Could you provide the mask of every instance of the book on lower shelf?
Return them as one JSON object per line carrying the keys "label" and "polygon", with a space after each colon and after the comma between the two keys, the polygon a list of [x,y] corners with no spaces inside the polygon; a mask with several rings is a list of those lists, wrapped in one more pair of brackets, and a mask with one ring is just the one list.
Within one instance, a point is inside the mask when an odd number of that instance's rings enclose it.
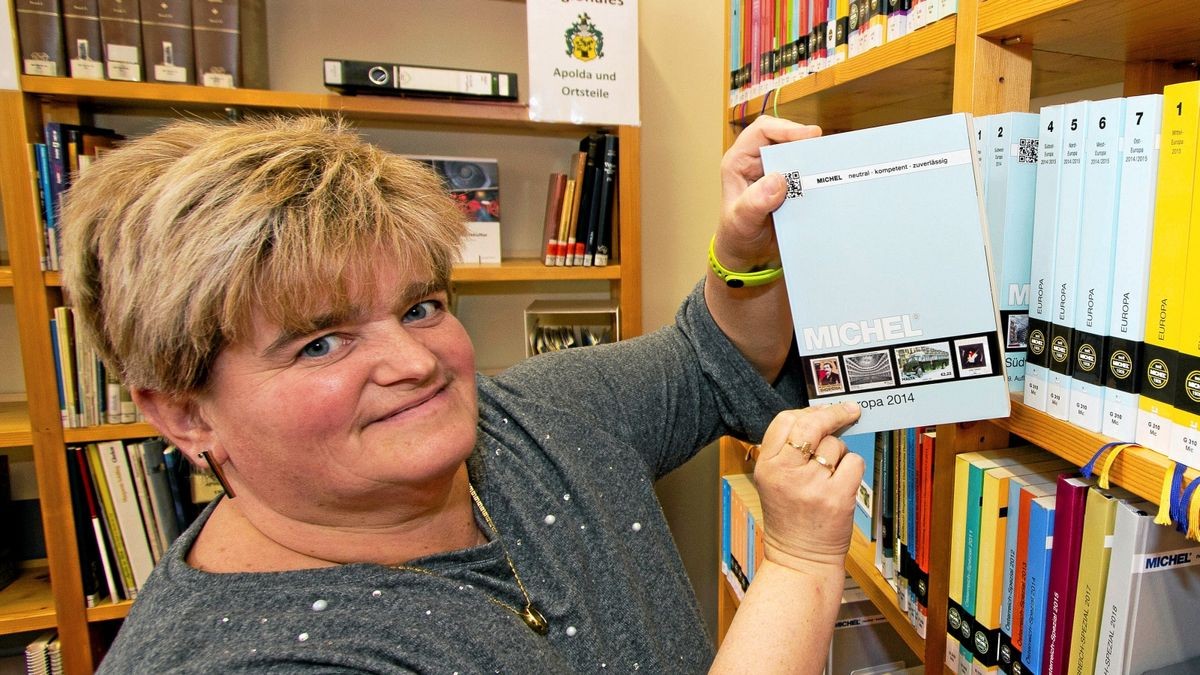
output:
{"label": "book on lower shelf", "polygon": [[407,158],[429,165],[440,177],[462,211],[468,231],[459,257],[463,263],[498,263],[502,262],[501,245],[501,204],[499,163],[492,158],[411,155]]}
{"label": "book on lower shelf", "polygon": [[788,196],[773,216],[809,400],[814,403],[858,402],[864,408],[860,420],[845,431],[856,433],[1008,416],[1010,408],[998,314],[989,262],[971,117],[961,113],[763,147],[763,169],[785,175]]}

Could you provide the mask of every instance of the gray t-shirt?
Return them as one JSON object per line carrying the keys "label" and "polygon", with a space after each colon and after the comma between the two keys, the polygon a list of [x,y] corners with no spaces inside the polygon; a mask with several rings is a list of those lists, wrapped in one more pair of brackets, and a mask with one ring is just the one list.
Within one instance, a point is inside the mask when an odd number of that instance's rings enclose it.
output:
{"label": "gray t-shirt", "polygon": [[213,506],[174,543],[147,582],[99,671],[103,673],[162,672],[419,672],[424,673],[705,672],[714,650],[652,484],[722,434],[758,439],[776,412],[801,400],[790,376],[769,387],[728,342],[707,312],[700,283],[680,308],[675,326],[617,344],[555,353],[529,359],[494,378],[478,377],[480,416],[478,444],[468,463],[470,475],[535,605],[549,621],[549,635],[540,636],[492,599],[520,608],[524,603],[499,541],[410,562],[433,575],[369,564],[273,573],[210,574],[190,567],[184,560]]}

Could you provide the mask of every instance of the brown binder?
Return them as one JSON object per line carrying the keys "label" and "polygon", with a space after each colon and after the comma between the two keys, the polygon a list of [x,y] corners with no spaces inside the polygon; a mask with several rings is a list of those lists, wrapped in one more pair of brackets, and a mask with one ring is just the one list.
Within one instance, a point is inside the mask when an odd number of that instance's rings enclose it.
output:
{"label": "brown binder", "polygon": [[28,75],[65,76],[67,72],[61,24],[61,0],[15,0],[14,5],[17,21],[17,29],[23,73]]}
{"label": "brown binder", "polygon": [[99,16],[99,0],[65,0],[63,6],[63,20],[65,43],[70,74],[72,78],[95,79],[104,79],[103,54]]}
{"label": "brown binder", "polygon": [[99,7],[102,41],[104,45],[105,74],[111,80],[142,81],[142,43],[138,0],[99,0]]}
{"label": "brown binder", "polygon": [[192,14],[189,0],[141,0],[141,14],[142,40],[146,64],[146,80],[152,82],[191,84],[195,83],[194,51],[192,29]]}

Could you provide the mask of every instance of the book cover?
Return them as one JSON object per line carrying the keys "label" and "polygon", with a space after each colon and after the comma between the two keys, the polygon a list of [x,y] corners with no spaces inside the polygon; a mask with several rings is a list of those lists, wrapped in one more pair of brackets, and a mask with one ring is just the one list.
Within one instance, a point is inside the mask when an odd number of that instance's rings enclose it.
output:
{"label": "book cover", "polygon": [[[874,533],[872,524],[874,484],[872,471],[865,471],[856,495],[856,506],[854,516],[854,523],[860,534],[868,541],[874,541]],[[848,451],[859,455],[863,459],[865,467],[873,467],[875,462],[875,434],[852,434],[842,436],[842,441],[846,444]]]}
{"label": "book cover", "polygon": [[559,226],[566,189],[567,176],[562,173],[555,172],[550,174],[547,188],[546,209],[544,217],[544,224],[543,239],[546,243],[544,265],[553,266],[555,261]]}
{"label": "book cover", "polygon": [[56,76],[63,76],[67,74],[63,32],[61,0],[14,0],[17,34],[23,73],[27,75]]}
{"label": "book cover", "polygon": [[574,248],[581,208],[581,204],[585,186],[587,152],[581,151],[572,154],[570,168],[568,175],[568,198],[564,203],[565,214],[560,227],[560,245],[558,254],[555,261],[556,266],[566,266],[574,264]]}
{"label": "book cover", "polygon": [[240,0],[191,0],[191,16],[193,35],[196,82],[202,86],[232,88],[242,86],[241,74],[240,25]]}
{"label": "book cover", "polygon": [[1075,308],[1077,304],[1080,234],[1082,226],[1083,189],[1087,167],[1084,163],[1090,100],[1065,104],[1061,142],[1061,165],[1058,186],[1058,210],[1056,216],[1054,242],[1055,251],[1052,288],[1052,310],[1050,320],[1049,343],[1050,358],[1047,385],[1046,412],[1057,419],[1067,420],[1069,416],[1069,401],[1073,372]]}
{"label": "book cover", "polygon": [[1067,651],[1073,625],[1075,597],[1079,573],[1079,561],[1088,488],[1093,485],[1093,481],[1078,476],[1062,475],[1058,480],[1056,495],[1056,513],[1053,532],[1053,547],[1046,607],[1046,624],[1044,628],[1045,675],[1061,675],[1066,671]]}
{"label": "book cover", "polygon": [[591,231],[595,226],[595,221],[597,216],[596,207],[598,205],[603,148],[603,132],[594,132],[580,140],[579,151],[585,153],[585,160],[581,185],[580,200],[578,208],[574,241],[570,253],[573,265],[585,265],[584,257],[587,241]]}
{"label": "book cover", "polygon": [[1139,375],[1142,369],[1142,343],[1145,328],[1147,288],[1153,227],[1162,113],[1162,94],[1127,97],[1122,145],[1124,150],[1121,184],[1117,207],[1117,224],[1109,325],[1104,352],[1107,356],[1105,363],[1102,434],[1117,440],[1132,442],[1136,439]]}
{"label": "book cover", "polygon": [[1032,499],[1029,503],[1030,515],[1027,545],[1027,569],[1024,608],[1022,619],[1022,640],[1020,664],[1024,672],[1034,675],[1042,675],[1045,656],[1045,633],[1049,577],[1052,567],[1052,556],[1054,539],[1055,505],[1055,495]]}
{"label": "book cover", "polygon": [[145,56],[147,81],[154,82],[195,84],[194,52],[192,22],[191,0],[141,0],[140,13],[143,45]]}
{"label": "book cover", "polygon": [[1174,417],[1172,378],[1175,371],[1181,331],[1186,260],[1193,202],[1193,178],[1196,166],[1198,125],[1200,121],[1200,81],[1170,85],[1164,88],[1161,140],[1147,296],[1138,418],[1135,440],[1141,445],[1169,455]]}
{"label": "book cover", "polygon": [[75,467],[74,472],[78,475],[80,488],[84,504],[84,510],[89,522],[89,531],[95,542],[94,546],[103,575],[103,580],[110,600],[114,602],[121,600],[121,587],[114,572],[117,566],[114,560],[114,555],[106,534],[99,500],[96,494],[86,451],[84,448],[72,446],[67,448],[69,461]]}
{"label": "book cover", "polygon": [[187,528],[191,521],[192,517],[190,510],[192,502],[189,490],[188,469],[189,464],[177,447],[169,444],[163,451],[163,464],[174,510],[177,529],[181,532]]}
{"label": "book cover", "polygon": [[1100,634],[1097,647],[1095,675],[1119,675],[1128,671],[1124,668],[1125,638],[1129,626],[1131,581],[1134,574],[1134,561],[1137,551],[1144,549],[1147,535],[1154,526],[1153,519],[1157,506],[1147,501],[1119,500],[1114,508],[1113,542],[1109,562],[1109,570],[1106,580]]}
{"label": "book cover", "polygon": [[114,574],[120,579],[123,599],[132,599],[136,597],[137,589],[130,561],[121,531],[99,447],[96,443],[88,443],[85,449],[91,481],[100,507],[100,514],[103,519],[105,538],[115,564]]}
{"label": "book cover", "polygon": [[1084,155],[1085,170],[1082,199],[1072,354],[1073,364],[1067,414],[1071,423],[1094,432],[1101,431],[1103,410],[1103,375],[1107,358],[1104,349],[1108,327],[1115,252],[1117,201],[1121,182],[1123,125],[1125,101],[1122,97],[1090,102],[1089,107]]}
{"label": "book cover", "polygon": [[1024,478],[1035,479],[1049,471],[1063,469],[1063,462],[1044,453],[1038,453],[1025,458],[1016,463],[988,470],[983,473],[981,489],[979,539],[975,605],[975,632],[972,642],[974,664],[976,672],[995,672],[1003,669],[1001,661],[1001,648],[1007,640],[1001,635],[1011,635],[1011,625],[1006,630],[1002,621],[1006,602],[1005,593],[1009,580],[1006,555],[1010,531],[1015,533],[1016,522],[1013,516],[1017,511],[1017,502],[1010,501],[1010,484]]}
{"label": "book cover", "polygon": [[142,61],[142,41],[140,21],[140,10],[138,2],[121,0],[99,0],[99,9],[102,40],[104,47],[105,73],[108,79],[139,82],[143,80]]}
{"label": "book cover", "polygon": [[500,263],[502,259],[501,248],[501,198],[498,160],[491,158],[477,158],[409,155],[408,158],[429,165],[442,179],[444,184],[463,212],[468,231],[460,256],[463,263]]}
{"label": "book cover", "polygon": [[1100,632],[1099,623],[1104,605],[1104,594],[1108,575],[1117,498],[1111,491],[1092,486],[1087,493],[1081,545],[1072,632],[1068,641],[1069,649],[1066,672],[1070,675],[1093,675],[1095,668],[1096,651]]}
{"label": "book cover", "polygon": [[1168,384],[1173,390],[1173,422],[1168,455],[1192,468],[1200,468],[1200,227],[1195,223],[1200,222],[1200,191],[1193,189],[1192,219],[1183,283],[1180,294],[1182,300],[1175,373]]}
{"label": "book cover", "polygon": [[[1008,416],[1009,403],[974,155],[974,132],[968,115],[956,114],[763,147],[763,169],[785,175],[789,195],[773,216],[809,400],[822,405],[851,399],[863,406],[862,416],[847,432],[857,433]],[[818,379],[825,364],[842,375],[836,383]],[[840,291],[832,296],[827,290],[836,278]]]}
{"label": "book cover", "polygon": [[69,428],[80,427],[80,410],[78,394],[74,324],[70,307],[60,306],[53,309],[58,354],[57,363],[61,364],[60,378],[62,386],[63,398],[62,403],[65,410],[64,426]]}
{"label": "book cover", "polygon": [[1035,187],[1034,224],[1031,246],[1030,303],[1025,382],[1024,403],[1037,410],[1046,411],[1046,388],[1049,380],[1050,344],[1049,334],[1054,293],[1052,288],[1055,262],[1055,228],[1057,217],[1061,163],[1060,159],[1064,109],[1062,105],[1043,106],[1039,114],[1039,156]]}
{"label": "book cover", "polygon": [[1200,603],[1195,602],[1200,589],[1200,545],[1169,527],[1154,525],[1152,510],[1133,507],[1118,508],[1108,586],[1106,592],[1108,615],[1116,619],[1111,650],[1103,643],[1104,654],[1098,658],[1098,672],[1119,673],[1141,673],[1180,662],[1200,655],[1200,643],[1193,639],[1195,627],[1200,624]]}
{"label": "book cover", "polygon": [[143,521],[128,459],[121,441],[104,441],[96,444],[101,467],[105,474],[106,483],[133,578],[133,587],[140,591],[153,568],[154,563],[145,525]]}
{"label": "book cover", "polygon": [[1038,114],[1013,112],[990,116],[987,131],[985,174],[987,181],[985,195],[990,250],[995,274],[1004,341],[1004,357],[1010,392],[1023,392],[1029,311],[1030,267],[1033,227],[1034,192],[1038,165],[1038,134],[1039,118]]}
{"label": "book cover", "polygon": [[143,455],[140,442],[131,441],[124,443],[124,449],[129,467],[142,522],[150,548],[152,561],[156,563],[160,560],[165,549],[159,530],[150,500],[149,485],[143,462]]}
{"label": "book cover", "polygon": [[66,53],[71,77],[83,79],[104,79],[103,56],[98,0],[63,0],[63,23]]}
{"label": "book cover", "polygon": [[93,537],[90,512],[80,473],[80,467],[74,456],[79,453],[77,448],[68,447],[66,467],[71,500],[72,512],[77,549],[80,561],[80,573],[85,603],[89,607],[94,607],[107,593],[97,540]]}
{"label": "book cover", "polygon": [[999,663],[1001,671],[1010,674],[1019,670],[1025,581],[1028,566],[1027,547],[1029,520],[1029,503],[1033,498],[1054,494],[1056,477],[1059,472],[1074,469],[1064,461],[1058,464],[1048,461],[1038,462],[1033,466],[1046,467],[1033,474],[1011,477],[1008,488],[1008,519],[1004,549],[1004,573],[1000,612],[1000,642]]}
{"label": "book cover", "polygon": [[606,132],[603,143],[596,210],[597,215],[593,227],[589,231],[588,243],[585,253],[585,265],[590,260],[593,266],[606,266],[609,260],[612,234],[616,229],[615,224],[618,217],[615,208],[615,197],[617,192],[619,145],[618,135]]}

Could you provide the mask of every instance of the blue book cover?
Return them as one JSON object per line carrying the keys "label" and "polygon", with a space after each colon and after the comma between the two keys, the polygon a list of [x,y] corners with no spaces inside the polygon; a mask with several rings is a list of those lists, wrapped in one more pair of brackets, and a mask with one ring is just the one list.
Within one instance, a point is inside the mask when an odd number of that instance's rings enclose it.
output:
{"label": "blue book cover", "polygon": [[1122,144],[1123,151],[1121,187],[1118,198],[1109,329],[1107,333],[1102,432],[1111,438],[1131,442],[1136,438],[1138,403],[1137,374],[1142,368],[1140,346],[1144,333],[1159,156],[1159,143],[1162,119],[1162,94],[1150,94],[1126,99]]}
{"label": "blue book cover", "polygon": [[1090,103],[1085,146],[1085,179],[1083,188],[1073,347],[1073,371],[1068,410],[1068,420],[1078,426],[1098,433],[1102,428],[1104,353],[1105,339],[1108,329],[1112,283],[1118,195],[1121,181],[1122,157],[1121,142],[1123,130],[1125,99],[1115,98]]}
{"label": "blue book cover", "polygon": [[1048,496],[1035,499],[1030,503],[1030,519],[1027,560],[1028,564],[1022,633],[1024,638],[1022,646],[1021,662],[1029,673],[1042,674],[1044,643],[1044,627],[1046,623],[1048,591],[1052,548],[1056,497]]}
{"label": "blue book cover", "polygon": [[1055,228],[1058,206],[1058,187],[1061,170],[1060,158],[1063,121],[1063,105],[1042,107],[1039,116],[1039,157],[1035,188],[1034,220],[1031,250],[1030,299],[1024,403],[1037,410],[1046,410],[1046,389],[1049,377],[1050,344],[1049,333],[1054,293],[1052,288],[1055,259]]}
{"label": "blue book cover", "polygon": [[873,433],[845,435],[840,439],[846,444],[848,451],[857,454],[862,458],[867,469],[864,473],[856,498],[856,506],[854,516],[854,524],[864,538],[868,541],[874,541],[872,520],[874,489],[872,468],[875,461],[875,437]]}
{"label": "blue book cover", "polygon": [[764,170],[785,176],[789,195],[773,216],[809,400],[823,405],[848,400],[860,403],[864,412],[849,434],[1008,416],[1010,410],[996,303],[990,272],[972,120],[967,114],[954,114],[763,147]]}
{"label": "blue book cover", "polygon": [[728,574],[730,569],[731,550],[730,545],[731,515],[731,487],[727,478],[723,476],[721,480],[721,525],[722,529],[720,559],[722,573]]}
{"label": "blue book cover", "polygon": [[1054,239],[1055,257],[1052,287],[1052,307],[1049,338],[1050,359],[1047,385],[1046,412],[1057,419],[1067,420],[1073,369],[1075,308],[1077,303],[1076,292],[1078,281],[1080,233],[1082,228],[1082,210],[1083,190],[1086,171],[1085,158],[1086,137],[1091,101],[1079,101],[1065,105],[1061,143],[1061,165],[1058,189],[1058,207]]}
{"label": "blue book cover", "polygon": [[992,116],[988,136],[985,168],[988,184],[985,198],[990,248],[994,268],[1004,342],[1004,357],[1010,392],[1024,391],[1026,347],[1028,327],[1031,255],[1035,198],[1034,193],[1038,168],[1039,114],[1011,112]]}

